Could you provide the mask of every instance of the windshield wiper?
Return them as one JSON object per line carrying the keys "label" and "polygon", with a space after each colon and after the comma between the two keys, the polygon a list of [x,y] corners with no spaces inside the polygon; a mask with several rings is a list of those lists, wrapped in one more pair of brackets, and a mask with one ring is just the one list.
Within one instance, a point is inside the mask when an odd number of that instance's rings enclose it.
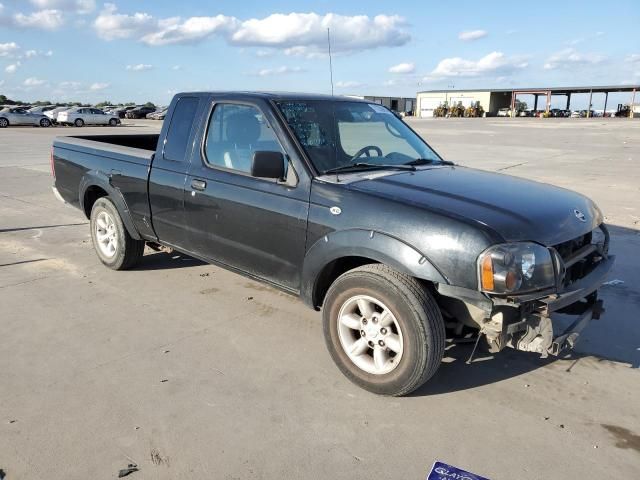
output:
{"label": "windshield wiper", "polygon": [[324,173],[328,174],[340,172],[359,171],[369,170],[392,169],[412,171],[416,170],[415,166],[408,164],[375,164],[363,162],[358,162],[352,164],[344,165],[326,170]]}
{"label": "windshield wiper", "polygon": [[449,165],[454,165],[453,162],[440,159],[417,158],[404,164],[405,165],[413,166],[430,165],[436,164]]}

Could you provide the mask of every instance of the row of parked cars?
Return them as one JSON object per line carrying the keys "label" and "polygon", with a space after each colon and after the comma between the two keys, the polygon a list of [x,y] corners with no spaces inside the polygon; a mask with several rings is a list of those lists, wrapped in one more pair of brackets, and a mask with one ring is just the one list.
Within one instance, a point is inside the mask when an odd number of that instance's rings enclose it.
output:
{"label": "row of parked cars", "polygon": [[68,126],[81,127],[85,125],[95,125],[116,126],[121,124],[121,119],[125,118],[134,119],[147,118],[163,120],[166,114],[167,108],[158,108],[146,106],[106,107],[102,109],[93,107],[58,107],[54,105],[47,106],[0,106],[0,128],[5,128],[11,126],[29,125],[43,127],[49,127],[56,124]]}
{"label": "row of parked cars", "polygon": [[155,107],[144,105],[140,105],[136,106],[107,106],[103,107],[106,113],[117,116],[121,119],[127,118],[128,119],[141,119],[146,118],[150,119],[163,120],[166,115],[167,107]]}
{"label": "row of parked cars", "polygon": [[[548,115],[545,110],[522,110],[516,111],[514,116],[521,117],[534,117],[573,118],[583,118],[587,117],[587,110],[575,110],[573,111],[565,109],[549,109]],[[498,109],[497,116],[500,117],[511,117],[512,113],[509,107]],[[589,110],[589,117],[600,117],[604,116],[602,111]],[[606,115],[610,117],[610,114]]]}

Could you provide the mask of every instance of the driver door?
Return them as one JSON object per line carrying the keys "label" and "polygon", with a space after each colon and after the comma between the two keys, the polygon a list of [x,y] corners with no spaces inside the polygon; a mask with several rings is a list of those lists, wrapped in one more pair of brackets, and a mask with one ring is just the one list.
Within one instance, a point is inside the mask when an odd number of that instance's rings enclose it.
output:
{"label": "driver door", "polygon": [[[234,102],[226,99],[211,106],[205,136],[201,141],[201,147],[194,155],[185,186],[185,210],[191,247],[196,254],[294,291],[300,289],[300,273],[305,251],[306,232],[309,207],[309,182],[295,174],[293,162],[282,145],[286,144],[275,131],[277,120],[267,105],[245,101]],[[288,167],[286,181],[278,181],[253,177],[250,173],[252,155],[256,151],[278,151],[284,153]]]}

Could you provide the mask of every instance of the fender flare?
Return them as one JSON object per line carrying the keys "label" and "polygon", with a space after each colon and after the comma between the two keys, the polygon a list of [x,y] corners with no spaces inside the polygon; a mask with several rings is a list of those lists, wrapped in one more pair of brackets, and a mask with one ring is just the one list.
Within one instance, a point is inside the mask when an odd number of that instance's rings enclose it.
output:
{"label": "fender flare", "polygon": [[346,257],[365,257],[387,265],[396,270],[417,278],[434,282],[448,284],[448,280],[435,266],[426,255],[400,239],[377,231],[361,229],[350,229],[329,233],[319,239],[308,249],[304,259],[301,282],[301,297],[308,305],[315,307],[319,277],[327,265],[336,260]]}
{"label": "fender flare", "polygon": [[85,173],[81,179],[79,190],[79,202],[82,210],[86,212],[84,203],[86,192],[90,187],[99,187],[105,191],[116,207],[126,229],[129,234],[133,239],[138,240],[142,239],[133,222],[130,211],[122,194],[118,188],[113,186],[110,181],[110,176],[104,172],[97,170],[92,170]]}

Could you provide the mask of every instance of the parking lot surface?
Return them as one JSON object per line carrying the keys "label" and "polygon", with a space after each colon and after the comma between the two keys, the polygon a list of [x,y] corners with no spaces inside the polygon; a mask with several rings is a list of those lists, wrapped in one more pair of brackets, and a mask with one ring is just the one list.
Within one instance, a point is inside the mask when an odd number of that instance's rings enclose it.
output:
{"label": "parking lot surface", "polygon": [[[141,469],[127,478],[307,479],[425,478],[434,461],[440,460],[494,479],[601,478],[636,478],[640,467],[640,170],[640,122],[621,119],[409,119],[409,124],[446,158],[463,165],[521,176],[576,190],[593,198],[604,212],[612,234],[612,251],[619,257],[610,283],[601,290],[607,312],[585,332],[576,352],[562,359],[540,359],[535,355],[509,351],[493,356],[483,353],[470,365],[464,364],[472,348],[468,345],[449,345],[442,367],[431,381],[409,398],[388,398],[371,395],[348,382],[333,364],[324,346],[320,317],[294,298],[237,275],[178,254],[148,252],[139,268],[121,273],[103,267],[92,250],[87,220],[79,211],[62,205],[51,193],[49,151],[53,136],[114,132],[111,128],[11,128],[0,131],[0,467],[8,479],[115,478],[119,470],[134,462]],[[160,122],[127,121],[116,133],[158,132]]]}

